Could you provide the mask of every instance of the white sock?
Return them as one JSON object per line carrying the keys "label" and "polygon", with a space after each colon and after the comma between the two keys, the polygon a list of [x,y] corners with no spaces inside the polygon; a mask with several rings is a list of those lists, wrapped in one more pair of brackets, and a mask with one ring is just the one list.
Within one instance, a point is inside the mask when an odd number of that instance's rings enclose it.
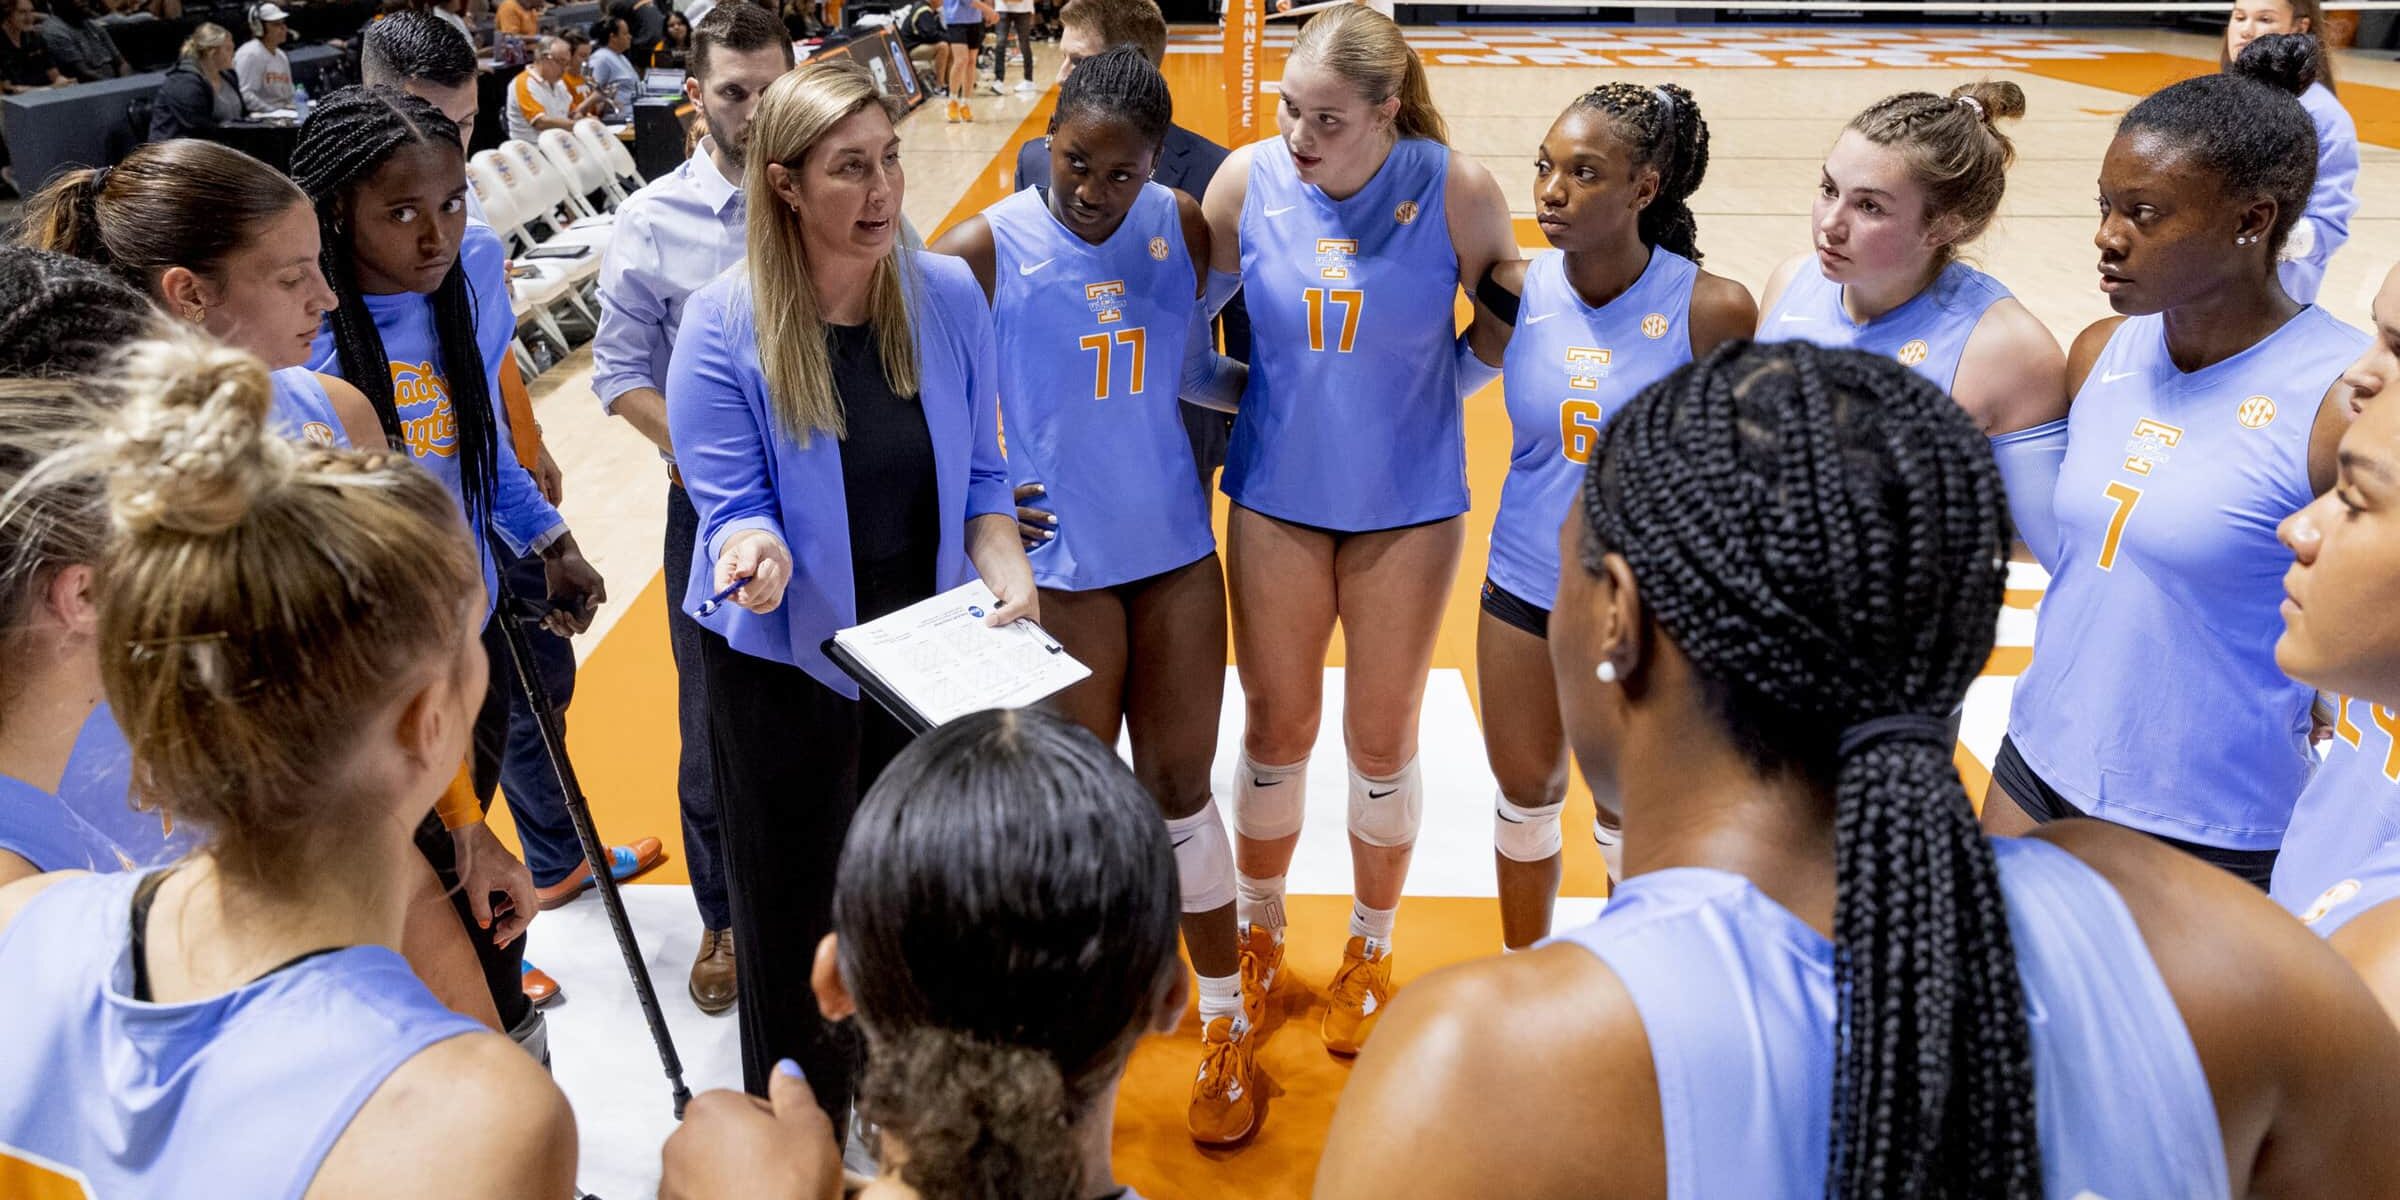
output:
{"label": "white sock", "polygon": [[1242,1017],[1240,976],[1236,973],[1218,977],[1202,975],[1197,976],[1199,1012],[1204,1026],[1220,1017],[1239,1021]]}
{"label": "white sock", "polygon": [[1389,909],[1376,909],[1365,905],[1363,901],[1355,900],[1350,924],[1350,935],[1367,939],[1371,945],[1387,948],[1391,945],[1393,932],[1396,921],[1397,905]]}
{"label": "white sock", "polygon": [[1246,874],[1237,874],[1237,920],[1267,929],[1280,937],[1287,924],[1284,906],[1285,877],[1254,878]]}

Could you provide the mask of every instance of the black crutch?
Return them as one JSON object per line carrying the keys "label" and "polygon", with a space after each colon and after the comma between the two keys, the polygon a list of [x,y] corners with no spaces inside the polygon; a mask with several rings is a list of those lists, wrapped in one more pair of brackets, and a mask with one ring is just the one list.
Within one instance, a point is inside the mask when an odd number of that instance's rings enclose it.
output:
{"label": "black crutch", "polygon": [[546,687],[533,664],[532,650],[521,623],[524,614],[503,573],[496,572],[503,636],[525,700],[531,706],[549,762],[558,781],[576,831],[666,1075],[671,1085],[675,1118],[681,1120],[691,1096],[683,1077],[682,1067],[660,1007],[638,943],[624,909],[606,845],[602,842],[568,757]]}

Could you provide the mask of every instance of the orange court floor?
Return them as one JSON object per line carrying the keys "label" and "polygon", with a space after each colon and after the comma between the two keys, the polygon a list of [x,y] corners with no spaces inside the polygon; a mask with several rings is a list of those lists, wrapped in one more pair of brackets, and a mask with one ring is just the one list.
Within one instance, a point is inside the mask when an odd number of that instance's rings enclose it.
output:
{"label": "orange court floor", "polygon": [[[2091,180],[2117,113],[2155,87],[2216,68],[2205,39],[2009,26],[1897,30],[1546,26],[1517,30],[1487,26],[1411,28],[1459,148],[1490,164],[1517,212],[1520,240],[1531,252],[1544,244],[1529,218],[1532,150],[1551,119],[1573,95],[1608,78],[1683,83],[1695,92],[1715,132],[1711,180],[1694,199],[1709,267],[1757,289],[1776,261],[1807,246],[1806,218],[1818,157],[1850,114],[1880,94],[1998,76],[2019,80],[2035,104],[2015,133],[2021,157],[2002,222],[1978,256],[2065,339],[2106,311],[2090,281]],[[1149,1197],[1304,1196],[1349,1065],[1324,1051],[1314,1025],[1346,931],[1346,895],[1294,895],[1289,964],[1259,1057],[1268,1104],[1262,1131],[1236,1150],[1198,1150],[1184,1134],[1184,1109],[1200,1049],[1196,1013],[1175,1034],[1142,1041],[1121,1091],[1115,1148],[1120,1179]],[[653,567],[645,580],[611,575],[633,598],[584,661],[570,720],[570,749],[605,835],[662,837],[670,859],[644,883],[686,883],[675,792],[674,673],[664,634],[664,583]],[[1433,660],[1437,672],[1456,672],[1473,698],[1478,595],[1511,434],[1497,385],[1467,403],[1468,471],[1475,504]],[[1499,913],[1485,895],[1414,895],[1402,907],[1396,942],[1398,980],[1499,950]],[[1973,795],[1981,796],[2011,682],[2028,658],[2040,572],[2013,580],[1997,652],[1974,693],[1956,762]],[[1221,141],[1227,124],[1213,30],[1178,30],[1166,67],[1181,124]],[[1009,107],[1015,134],[971,176],[931,235],[1006,194],[1017,144],[1044,131],[1056,87],[1028,106]],[[2388,170],[2400,141],[2400,89],[2346,77],[2339,95],[2357,119],[2372,176]],[[2362,232],[2327,288],[2327,305],[2354,322],[2364,319],[2357,281],[2379,275],[2400,247],[2400,228],[2361,219]],[[1590,839],[1591,798],[1576,780],[1567,815],[1565,895],[1596,903],[1608,884]],[[1428,806],[1468,807],[1488,829],[1489,776],[1479,791],[1428,795]],[[946,136],[931,104],[903,126],[904,148]],[[655,1078],[640,1043],[616,1047],[643,1089]],[[1278,77],[1289,31],[1275,26],[1260,78]],[[657,976],[667,1004],[686,1006],[678,962]],[[1443,850],[1489,864],[1488,841]],[[1340,668],[1344,651],[1337,638],[1326,665]],[[560,404],[590,405],[588,387]]]}

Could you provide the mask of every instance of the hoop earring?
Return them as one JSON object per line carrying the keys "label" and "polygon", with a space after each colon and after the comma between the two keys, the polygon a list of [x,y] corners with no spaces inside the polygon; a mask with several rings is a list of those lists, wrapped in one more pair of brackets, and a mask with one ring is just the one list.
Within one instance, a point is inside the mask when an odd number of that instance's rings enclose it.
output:
{"label": "hoop earring", "polygon": [[1595,668],[1595,675],[1602,684],[1614,684],[1618,682],[1619,674],[1616,664],[1612,661],[1603,661]]}

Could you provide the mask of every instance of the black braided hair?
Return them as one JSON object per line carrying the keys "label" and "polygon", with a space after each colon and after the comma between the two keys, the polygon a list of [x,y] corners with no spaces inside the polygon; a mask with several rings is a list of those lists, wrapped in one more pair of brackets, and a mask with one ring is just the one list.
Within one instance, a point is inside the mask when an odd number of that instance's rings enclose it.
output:
{"label": "black braided hair", "polygon": [[1172,103],[1170,90],[1162,75],[1138,46],[1123,43],[1079,63],[1062,88],[1047,130],[1051,134],[1073,113],[1086,112],[1132,125],[1136,132],[1154,144],[1162,142],[1172,123]]}
{"label": "black braided hair", "polygon": [[1946,718],[1986,662],[1993,645],[2011,531],[2001,481],[1984,436],[1943,391],[1881,356],[1796,343],[1730,343],[1646,389],[1607,425],[1582,486],[1587,571],[1613,551],[1627,559],[1648,613],[1693,664],[1710,707],[1746,759],[1761,773],[1797,772],[1828,787],[1835,801],[1837,1043],[1826,1195],[1840,1197],[2041,1196],[2033,1070],[2024,1002],[1996,867],[1944,745],[1924,736],[1873,741],[1845,755],[1837,751],[1842,731],[1879,717]]}
{"label": "black braided hair", "polygon": [[399,88],[416,80],[449,89],[474,80],[477,72],[476,53],[466,36],[428,9],[414,9],[388,15],[369,24],[361,37],[361,71],[364,84]]}
{"label": "black braided hair", "polygon": [[2227,199],[2244,202],[2261,195],[2275,200],[2278,211],[2265,248],[2269,257],[2280,251],[2291,228],[2304,213],[2316,179],[2317,140],[2313,121],[2294,96],[2266,83],[2236,74],[2211,74],[2176,83],[2141,100],[2120,120],[2117,137],[2145,130],[2161,136],[2218,179]]}
{"label": "black braided hair", "polygon": [[1573,104],[1612,116],[1634,152],[1635,165],[1655,168],[1659,174],[1659,192],[1638,217],[1638,235],[1645,245],[1664,248],[1697,263],[1703,259],[1696,243],[1697,221],[1687,202],[1703,181],[1709,160],[1708,127],[1695,100],[1684,87],[1671,83],[1653,87],[1613,81],[1596,87],[1574,100]]}
{"label": "black braided hair", "polygon": [[[361,292],[344,212],[358,183],[376,172],[403,146],[422,142],[455,149],[460,145],[457,126],[432,104],[407,93],[384,87],[353,87],[336,92],[314,107],[300,129],[290,171],[317,209],[322,242],[321,267],[339,302],[329,317],[344,377],[368,396],[394,449],[405,446],[384,345]],[[457,428],[461,481],[470,528],[480,529],[493,504],[499,460],[493,402],[478,341],[476,304],[466,277],[463,252],[432,295],[435,331]]]}
{"label": "black braided hair", "polygon": [[0,378],[85,377],[100,373],[109,358],[132,341],[159,333],[163,319],[146,296],[105,267],[61,254],[18,246],[0,246]]}

